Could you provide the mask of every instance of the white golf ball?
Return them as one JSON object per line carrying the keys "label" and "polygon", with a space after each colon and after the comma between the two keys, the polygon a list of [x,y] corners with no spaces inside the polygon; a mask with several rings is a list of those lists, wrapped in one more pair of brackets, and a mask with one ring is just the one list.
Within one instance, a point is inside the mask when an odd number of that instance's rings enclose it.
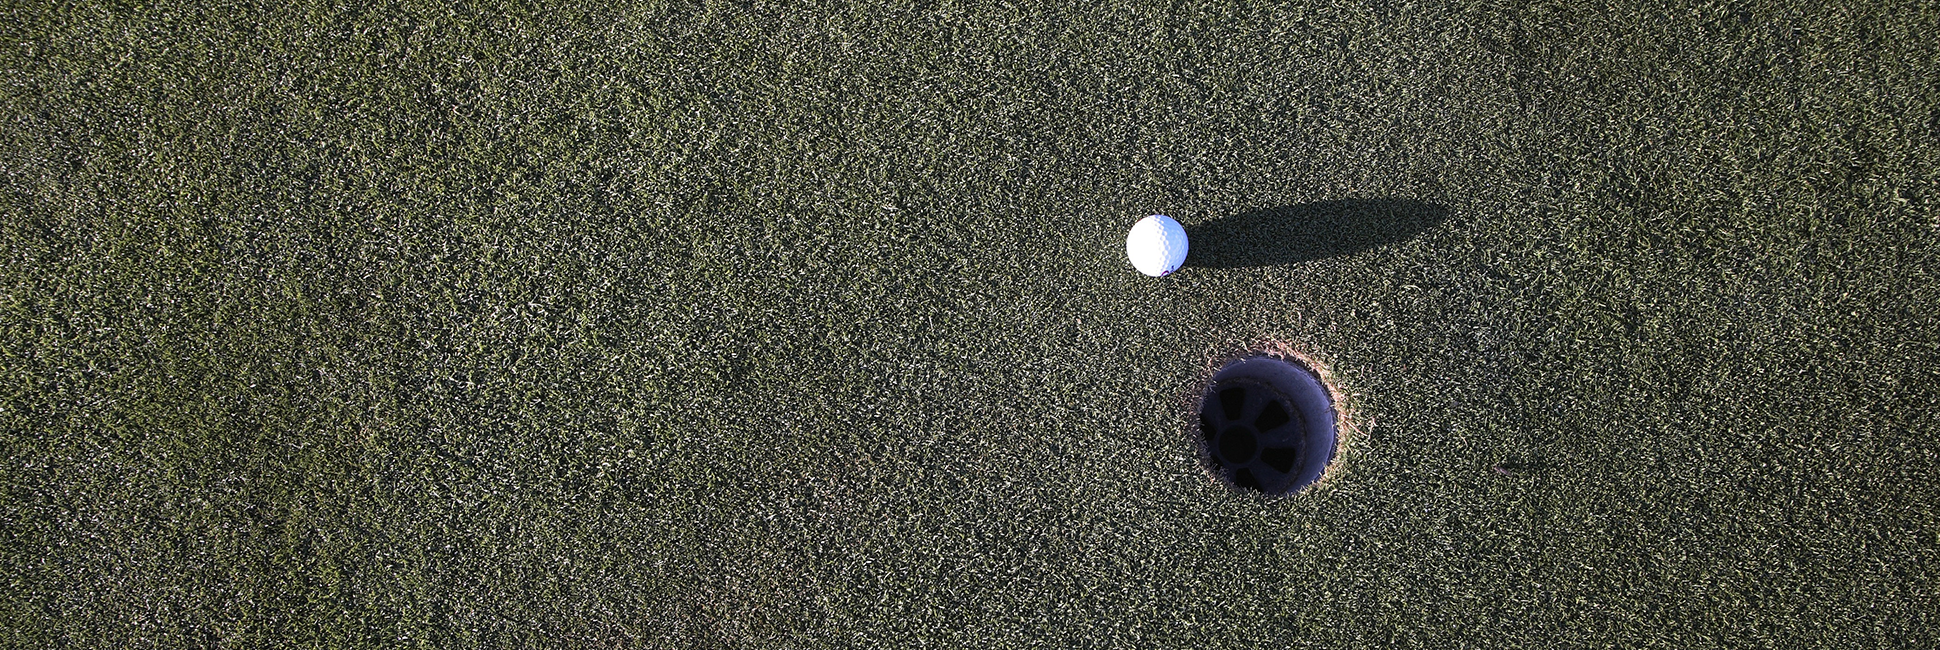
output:
{"label": "white golf ball", "polygon": [[1179,269],[1188,255],[1188,235],[1177,221],[1165,215],[1152,215],[1142,219],[1132,227],[1126,241],[1126,254],[1132,264],[1143,274],[1154,277],[1165,276]]}

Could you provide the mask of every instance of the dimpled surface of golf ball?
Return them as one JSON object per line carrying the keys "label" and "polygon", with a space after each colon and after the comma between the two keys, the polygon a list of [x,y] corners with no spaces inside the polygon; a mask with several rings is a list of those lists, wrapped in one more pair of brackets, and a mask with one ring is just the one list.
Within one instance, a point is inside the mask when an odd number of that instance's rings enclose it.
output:
{"label": "dimpled surface of golf ball", "polygon": [[1153,215],[1142,219],[1133,226],[1127,238],[1126,247],[1127,257],[1137,270],[1148,276],[1158,277],[1167,275],[1177,270],[1185,261],[1188,251],[1188,238],[1183,228],[1176,220],[1164,215]]}

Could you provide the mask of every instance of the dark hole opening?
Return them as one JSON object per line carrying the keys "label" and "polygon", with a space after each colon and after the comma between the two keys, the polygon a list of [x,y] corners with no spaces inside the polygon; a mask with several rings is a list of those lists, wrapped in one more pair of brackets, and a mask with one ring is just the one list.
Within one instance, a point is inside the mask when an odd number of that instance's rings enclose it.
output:
{"label": "dark hole opening", "polygon": [[1231,463],[1242,464],[1252,459],[1257,449],[1257,441],[1255,435],[1249,428],[1242,425],[1229,428],[1221,434],[1219,444],[1220,453]]}
{"label": "dark hole opening", "polygon": [[1243,387],[1234,387],[1219,391],[1219,397],[1225,417],[1228,421],[1237,421],[1242,417],[1248,390]]}
{"label": "dark hole opening", "polygon": [[1290,418],[1281,402],[1276,400],[1268,402],[1255,422],[1255,428],[1262,432],[1269,432],[1287,423]]}
{"label": "dark hole opening", "polygon": [[1291,470],[1297,457],[1296,450],[1288,447],[1275,447],[1264,450],[1261,454],[1261,460],[1279,472],[1286,473]]}
{"label": "dark hole opening", "polygon": [[1227,364],[1202,395],[1198,414],[1203,456],[1212,463],[1219,474],[1236,487],[1275,494],[1295,493],[1314,483],[1332,460],[1336,435],[1331,420],[1331,404],[1311,370],[1280,359],[1253,357]]}

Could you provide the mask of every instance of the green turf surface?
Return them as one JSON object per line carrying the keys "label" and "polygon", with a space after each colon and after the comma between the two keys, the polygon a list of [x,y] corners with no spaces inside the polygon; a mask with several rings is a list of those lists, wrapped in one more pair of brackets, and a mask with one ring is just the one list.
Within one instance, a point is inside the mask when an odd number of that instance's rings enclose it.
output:
{"label": "green turf surface", "polygon": [[[1181,3],[1089,11],[966,5],[537,7],[8,4],[0,25],[0,643],[14,647],[468,647],[1932,647],[1940,617],[1940,403],[1940,8],[1932,2],[1651,6],[1365,2],[1267,8]],[[1189,396],[1217,358],[1274,341],[1330,366],[1363,428],[1323,486],[1294,498],[1268,499],[1222,487],[1196,461]],[[1195,229],[1195,264],[1162,281],[1138,276],[1122,258],[1125,228],[1156,211]]]}

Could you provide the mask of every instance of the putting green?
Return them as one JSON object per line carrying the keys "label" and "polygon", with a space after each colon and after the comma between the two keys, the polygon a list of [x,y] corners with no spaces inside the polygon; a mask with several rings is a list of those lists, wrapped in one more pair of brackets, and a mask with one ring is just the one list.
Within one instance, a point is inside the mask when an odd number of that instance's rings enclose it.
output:
{"label": "putting green", "polygon": [[[0,623],[4,645],[337,647],[513,645],[657,647],[1932,647],[1940,550],[1939,325],[1939,13],[1931,3],[1448,6],[1369,2],[1275,7],[1156,2],[1090,11],[983,4],[490,6],[396,5],[11,6],[0,27]],[[1225,487],[1195,459],[1195,393],[1222,359],[1264,345],[1311,357],[1338,383],[1355,425],[1328,477],[1308,493],[1275,499]],[[1153,212],[1177,217],[1193,236],[1187,267],[1161,280],[1138,275],[1123,258],[1126,228]]]}

